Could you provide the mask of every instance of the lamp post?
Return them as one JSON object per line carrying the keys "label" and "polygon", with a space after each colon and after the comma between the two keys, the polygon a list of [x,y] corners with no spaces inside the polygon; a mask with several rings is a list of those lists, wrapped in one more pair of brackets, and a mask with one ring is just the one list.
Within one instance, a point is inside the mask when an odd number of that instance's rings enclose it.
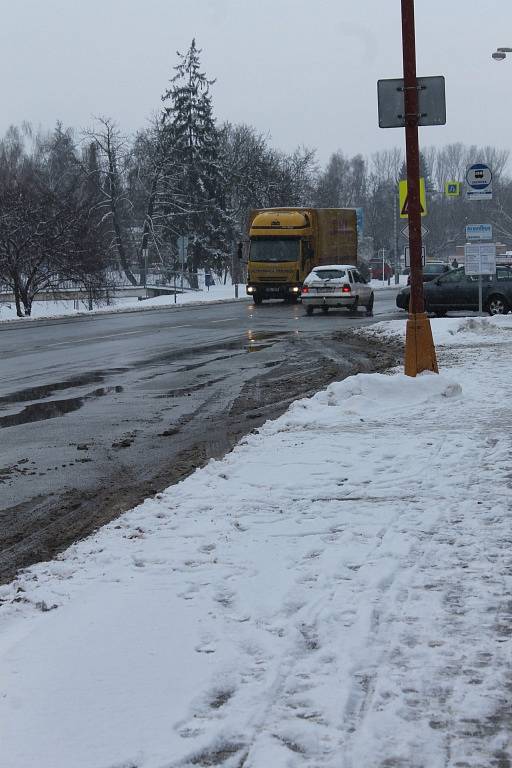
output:
{"label": "lamp post", "polygon": [[492,53],[492,58],[497,61],[501,61],[505,59],[506,58],[508,53],[512,53],[512,48],[508,47],[501,47],[496,49],[496,51]]}
{"label": "lamp post", "polygon": [[148,258],[148,249],[146,245],[142,250],[144,269],[144,286],[146,293],[146,299],[147,297],[147,280]]}

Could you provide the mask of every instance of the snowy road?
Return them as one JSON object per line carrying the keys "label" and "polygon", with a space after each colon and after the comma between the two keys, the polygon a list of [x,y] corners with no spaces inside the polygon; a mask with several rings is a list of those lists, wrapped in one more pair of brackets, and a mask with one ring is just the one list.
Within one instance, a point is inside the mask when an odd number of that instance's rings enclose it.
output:
{"label": "snowy road", "polygon": [[0,470],[0,580],[12,577],[16,568],[47,557],[195,469],[210,458],[222,456],[246,432],[281,413],[293,399],[315,391],[333,380],[361,370],[376,370],[395,360],[364,343],[332,338],[333,332],[373,322],[391,313],[395,290],[378,292],[375,318],[341,312],[307,319],[301,307],[274,303],[258,307],[242,302],[45,321],[0,325],[0,434],[4,437]]}
{"label": "snowy road", "polygon": [[283,416],[243,440],[225,460],[212,462],[179,485],[140,506],[54,561],[31,569],[0,591],[0,738],[6,768],[120,768],[186,768],[217,765],[226,768],[504,768],[511,763],[510,675],[512,622],[511,589],[509,360],[512,350],[512,325],[507,318],[494,321],[453,319],[432,322],[446,347],[440,349],[441,376],[361,375],[333,384],[313,398],[296,402]]}

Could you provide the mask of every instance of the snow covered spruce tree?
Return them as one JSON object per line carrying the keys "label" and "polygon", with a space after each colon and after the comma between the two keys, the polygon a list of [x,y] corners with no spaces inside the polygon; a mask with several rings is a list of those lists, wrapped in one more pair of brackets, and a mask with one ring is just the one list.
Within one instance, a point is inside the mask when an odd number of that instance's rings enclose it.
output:
{"label": "snow covered spruce tree", "polygon": [[187,264],[192,285],[197,287],[197,270],[203,267],[220,271],[229,263],[235,225],[234,218],[226,208],[226,181],[223,169],[220,135],[214,120],[210,90],[215,80],[209,80],[201,69],[199,56],[201,52],[193,39],[189,50],[184,54],[177,53],[180,60],[170,81],[170,86],[162,96],[164,106],[163,125],[169,150],[168,165],[165,176],[173,182],[165,203],[166,217],[174,238],[184,235],[189,237]]}

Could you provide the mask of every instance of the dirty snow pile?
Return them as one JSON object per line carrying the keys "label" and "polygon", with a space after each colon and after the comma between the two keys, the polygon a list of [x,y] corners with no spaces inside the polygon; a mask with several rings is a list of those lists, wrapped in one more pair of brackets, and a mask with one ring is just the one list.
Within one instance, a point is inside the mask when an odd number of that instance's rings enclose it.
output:
{"label": "dirty snow pile", "polygon": [[[408,379],[400,373],[356,376],[334,384],[312,398],[296,401],[282,417],[249,435],[230,454],[126,514],[51,562],[30,568],[0,590],[0,743],[2,768],[179,768],[216,765],[226,768],[433,768],[508,765],[511,752],[510,706],[512,611],[511,444],[510,375],[512,340],[510,321],[473,324],[439,320],[441,374]],[[390,323],[379,332],[395,333]]]}
{"label": "dirty snow pile", "polygon": [[[512,315],[497,315],[490,317],[471,316],[467,317],[431,318],[430,322],[435,344],[442,346],[477,346],[497,342],[504,343],[508,341],[507,332],[512,337]],[[384,338],[388,337],[405,339],[406,324],[403,319],[377,323],[365,328],[362,334]]]}

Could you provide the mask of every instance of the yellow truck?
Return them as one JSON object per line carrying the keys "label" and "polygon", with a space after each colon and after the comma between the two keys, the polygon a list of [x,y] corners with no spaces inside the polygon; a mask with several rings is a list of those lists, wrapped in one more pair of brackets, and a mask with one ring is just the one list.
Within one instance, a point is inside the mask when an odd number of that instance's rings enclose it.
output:
{"label": "yellow truck", "polygon": [[257,209],[251,212],[249,220],[249,254],[246,293],[252,296],[255,304],[259,304],[265,299],[281,298],[294,304],[298,299],[304,279],[314,267],[324,264],[357,264],[357,222],[355,209],[317,208],[290,208]]}

